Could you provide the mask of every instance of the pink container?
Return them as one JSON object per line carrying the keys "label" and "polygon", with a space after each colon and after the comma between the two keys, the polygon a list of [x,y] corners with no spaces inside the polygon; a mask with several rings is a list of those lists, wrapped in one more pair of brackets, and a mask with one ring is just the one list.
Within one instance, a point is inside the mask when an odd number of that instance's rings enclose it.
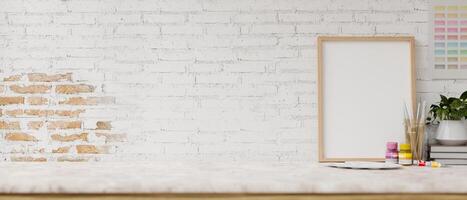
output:
{"label": "pink container", "polygon": [[387,146],[387,148],[385,156],[385,162],[388,163],[392,163],[397,164],[398,162],[398,143],[396,142],[387,142],[386,148]]}

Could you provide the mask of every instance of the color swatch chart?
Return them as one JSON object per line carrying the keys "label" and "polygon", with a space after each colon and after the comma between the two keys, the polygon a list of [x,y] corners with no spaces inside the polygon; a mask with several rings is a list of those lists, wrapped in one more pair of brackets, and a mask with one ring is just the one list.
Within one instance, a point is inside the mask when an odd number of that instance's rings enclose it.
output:
{"label": "color swatch chart", "polygon": [[433,28],[434,38],[434,68],[440,70],[444,69],[448,70],[457,69],[462,69],[467,70],[467,4],[465,5],[435,5],[433,8],[434,12],[434,24]]}

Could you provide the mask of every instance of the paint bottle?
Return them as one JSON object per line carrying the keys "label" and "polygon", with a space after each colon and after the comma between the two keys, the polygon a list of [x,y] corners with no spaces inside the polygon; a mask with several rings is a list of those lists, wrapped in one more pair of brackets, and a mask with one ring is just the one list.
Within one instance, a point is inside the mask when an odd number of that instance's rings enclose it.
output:
{"label": "paint bottle", "polygon": [[412,157],[411,148],[410,144],[400,144],[399,159],[399,164],[402,165],[408,166],[413,164]]}
{"label": "paint bottle", "polygon": [[387,148],[385,156],[385,163],[392,163],[397,164],[398,162],[398,143],[396,142],[387,142],[386,148],[387,146]]}

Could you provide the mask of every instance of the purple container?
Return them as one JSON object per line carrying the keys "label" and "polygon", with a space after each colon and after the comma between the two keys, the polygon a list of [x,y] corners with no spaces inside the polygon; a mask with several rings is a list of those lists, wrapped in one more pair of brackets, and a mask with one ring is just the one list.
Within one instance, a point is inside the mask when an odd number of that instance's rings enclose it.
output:
{"label": "purple container", "polygon": [[387,148],[385,156],[385,162],[388,163],[392,163],[397,164],[398,162],[398,143],[396,142],[387,142],[386,148],[387,146]]}

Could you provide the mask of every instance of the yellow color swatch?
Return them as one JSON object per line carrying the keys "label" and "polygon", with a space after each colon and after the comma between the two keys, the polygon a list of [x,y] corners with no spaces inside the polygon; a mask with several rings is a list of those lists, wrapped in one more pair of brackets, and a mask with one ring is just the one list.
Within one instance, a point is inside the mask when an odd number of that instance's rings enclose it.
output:
{"label": "yellow color swatch", "polygon": [[445,10],[445,6],[434,6],[434,10],[439,11],[444,11]]}
{"label": "yellow color swatch", "polygon": [[447,10],[452,11],[457,11],[458,9],[458,7],[456,6],[449,6],[448,5]]}
{"label": "yellow color swatch", "polygon": [[460,60],[462,62],[467,62],[467,57],[461,57]]}

